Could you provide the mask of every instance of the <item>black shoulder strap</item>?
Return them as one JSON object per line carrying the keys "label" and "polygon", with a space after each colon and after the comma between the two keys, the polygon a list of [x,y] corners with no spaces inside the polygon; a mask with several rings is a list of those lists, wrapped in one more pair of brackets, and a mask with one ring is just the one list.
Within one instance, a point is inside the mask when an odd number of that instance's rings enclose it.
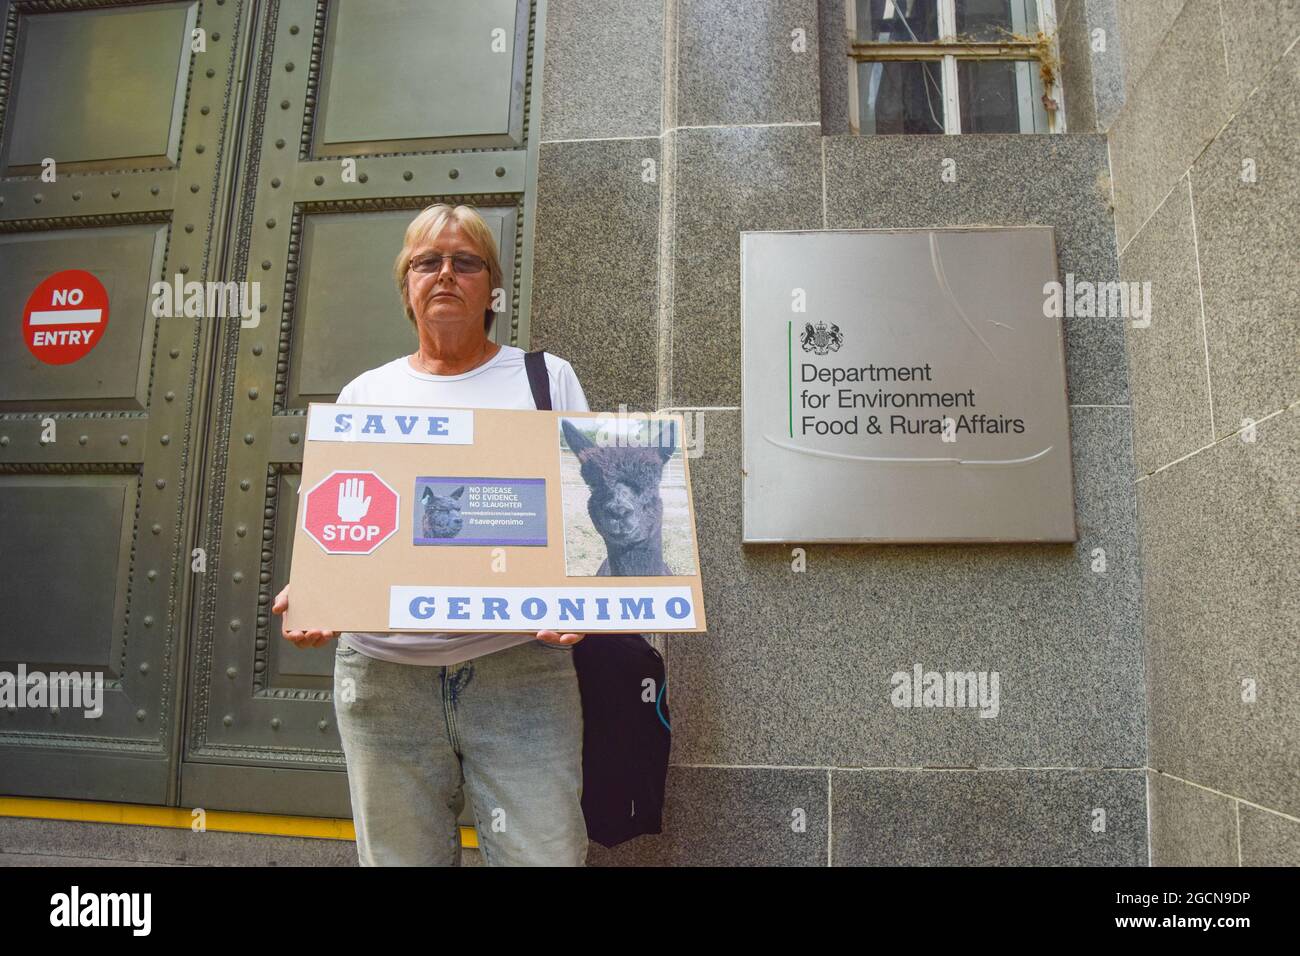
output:
{"label": "black shoulder strap", "polygon": [[525,365],[535,405],[538,410],[552,410],[549,378],[545,363],[545,350],[537,350],[525,353]]}

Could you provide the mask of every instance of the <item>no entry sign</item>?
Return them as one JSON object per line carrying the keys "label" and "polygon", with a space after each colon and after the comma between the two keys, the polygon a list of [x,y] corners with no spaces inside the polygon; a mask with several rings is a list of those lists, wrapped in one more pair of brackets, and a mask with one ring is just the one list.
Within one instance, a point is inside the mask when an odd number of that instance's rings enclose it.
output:
{"label": "no entry sign", "polygon": [[303,505],[303,528],[328,554],[369,554],[395,533],[398,527],[399,494],[372,471],[335,471],[306,493]]}
{"label": "no entry sign", "polygon": [[93,349],[103,337],[109,317],[108,296],[101,282],[88,271],[76,269],[59,271],[43,280],[29,296],[23,314],[23,328],[25,341],[32,354],[42,362],[53,365],[62,365],[78,361]]}

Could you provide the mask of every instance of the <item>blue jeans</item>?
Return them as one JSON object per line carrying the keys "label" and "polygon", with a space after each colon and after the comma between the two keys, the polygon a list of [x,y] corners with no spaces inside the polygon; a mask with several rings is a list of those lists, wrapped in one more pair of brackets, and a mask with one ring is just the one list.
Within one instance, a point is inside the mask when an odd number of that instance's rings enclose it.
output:
{"label": "blue jeans", "polygon": [[583,731],[581,701],[571,648],[554,647],[535,640],[450,666],[409,665],[375,659],[339,643],[334,666],[334,702],[347,768],[360,865],[460,865],[460,840],[457,822],[467,790],[478,831],[481,850],[487,865],[585,865],[588,840],[581,804]]}

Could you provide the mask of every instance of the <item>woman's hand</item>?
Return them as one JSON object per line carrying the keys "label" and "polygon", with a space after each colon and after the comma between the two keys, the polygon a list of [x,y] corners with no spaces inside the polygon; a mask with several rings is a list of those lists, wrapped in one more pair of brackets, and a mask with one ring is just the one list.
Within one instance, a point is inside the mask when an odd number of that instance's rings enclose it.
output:
{"label": "woman's hand", "polygon": [[570,633],[566,633],[562,635],[554,631],[548,630],[542,630],[537,633],[536,639],[543,642],[558,645],[573,645],[580,642],[585,638],[586,634]]}
{"label": "woman's hand", "polygon": [[[282,636],[293,643],[298,647],[317,647],[338,636],[334,631],[315,629],[303,630],[282,630]],[[274,614],[282,615],[288,610],[288,596],[289,588],[287,584],[282,591],[277,595],[273,603],[272,610]]]}

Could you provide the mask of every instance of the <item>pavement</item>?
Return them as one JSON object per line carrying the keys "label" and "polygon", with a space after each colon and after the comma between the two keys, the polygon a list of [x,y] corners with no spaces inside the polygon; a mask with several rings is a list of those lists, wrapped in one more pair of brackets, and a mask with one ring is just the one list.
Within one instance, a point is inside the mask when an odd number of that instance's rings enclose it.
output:
{"label": "pavement", "polygon": [[[0,867],[56,866],[357,866],[355,842],[349,840],[275,836],[217,831],[197,832],[182,828],[12,817],[0,817]],[[463,849],[463,866],[483,865],[479,850]]]}

